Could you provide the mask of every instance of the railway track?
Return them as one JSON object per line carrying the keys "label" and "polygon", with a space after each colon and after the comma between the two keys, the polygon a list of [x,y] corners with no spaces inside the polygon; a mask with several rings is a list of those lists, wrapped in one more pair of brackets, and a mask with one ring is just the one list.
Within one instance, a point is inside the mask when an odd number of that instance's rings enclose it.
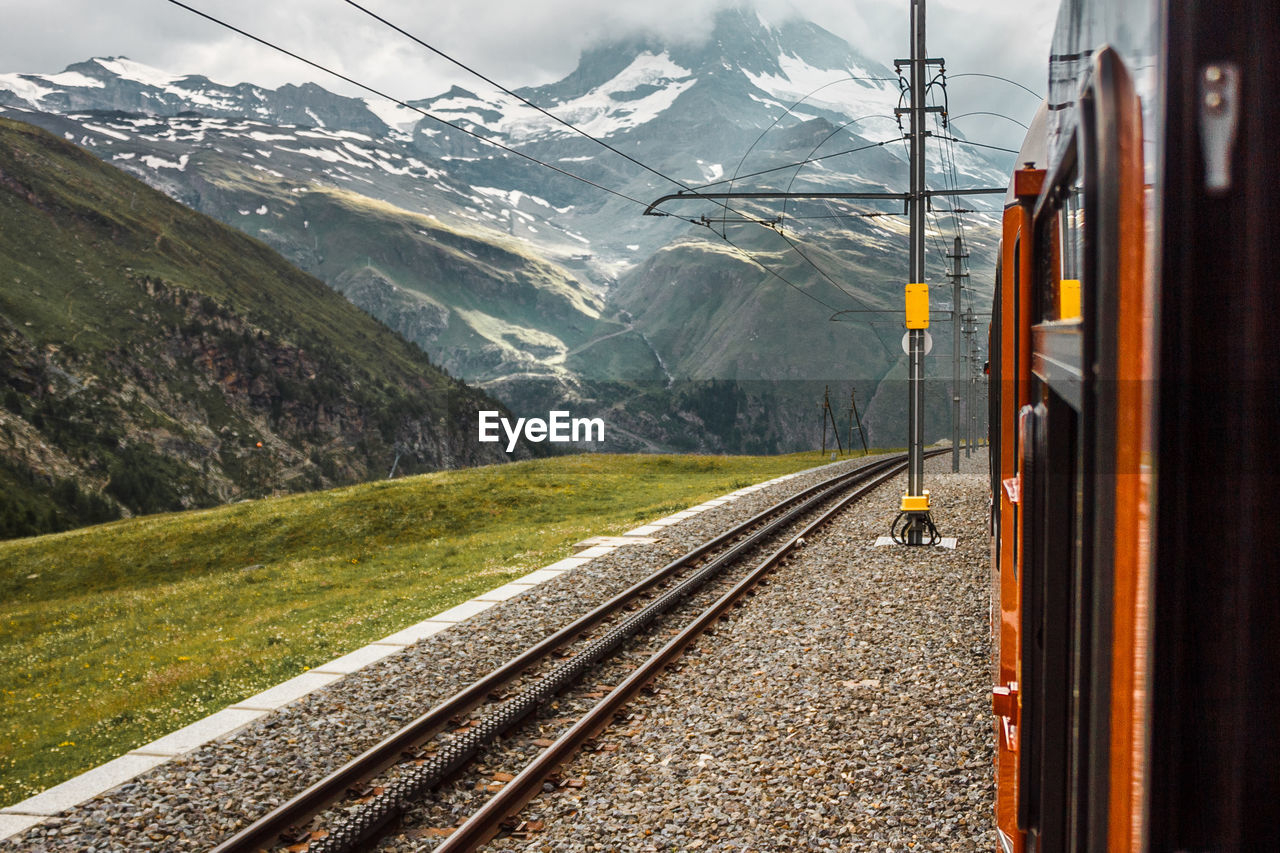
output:
{"label": "railway track", "polygon": [[[457,778],[500,739],[537,723],[552,708],[584,706],[588,708],[554,739],[524,737],[539,751],[522,771],[514,775],[443,840],[440,851],[470,850],[494,835],[521,806],[540,791],[557,767],[611,721],[631,697],[746,595],[808,533],[905,467],[905,457],[890,457],[828,479],[781,502],[695,548],[490,672],[221,844],[213,853],[235,853],[286,848],[321,853],[369,849],[380,834],[434,791]],[[602,691],[582,683],[591,674],[593,683],[615,680],[617,685]]]}

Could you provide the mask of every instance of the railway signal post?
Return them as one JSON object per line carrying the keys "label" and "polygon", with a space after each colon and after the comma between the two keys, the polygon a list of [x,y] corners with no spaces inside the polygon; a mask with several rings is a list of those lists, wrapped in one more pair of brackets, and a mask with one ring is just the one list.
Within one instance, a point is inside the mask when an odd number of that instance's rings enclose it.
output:
{"label": "railway signal post", "polygon": [[910,228],[910,275],[905,290],[905,324],[908,331],[909,368],[909,391],[908,492],[901,500],[899,521],[894,524],[894,538],[908,545],[932,544],[938,536],[929,512],[929,492],[923,488],[923,361],[925,353],[925,331],[929,326],[928,285],[924,281],[924,255],[926,198],[925,175],[925,112],[942,109],[925,107],[926,70],[929,65],[943,65],[942,59],[928,59],[925,47],[925,0],[911,0],[911,59],[895,61],[895,65],[909,64],[910,107],[906,109],[910,119],[910,189],[907,200]]}

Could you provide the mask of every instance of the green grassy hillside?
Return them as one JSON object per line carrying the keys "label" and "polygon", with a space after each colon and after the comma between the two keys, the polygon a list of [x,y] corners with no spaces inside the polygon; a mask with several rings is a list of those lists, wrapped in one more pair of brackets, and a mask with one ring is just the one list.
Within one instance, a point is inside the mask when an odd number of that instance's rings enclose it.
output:
{"label": "green grassy hillside", "polygon": [[435,368],[423,352],[258,241],[178,204],[84,151],[29,125],[0,119],[0,482],[8,495],[0,507],[0,535],[21,535],[99,520],[114,515],[207,506],[235,499],[385,477],[391,469],[410,472],[504,460],[504,453],[476,442],[475,411],[499,406]]}
{"label": "green grassy hillside", "polygon": [[197,511],[127,520],[58,534],[0,543],[0,804],[12,803],[214,711],[568,554],[573,543],[591,535],[616,533],[737,488],[819,463],[818,453],[776,457],[575,456],[439,473]]}

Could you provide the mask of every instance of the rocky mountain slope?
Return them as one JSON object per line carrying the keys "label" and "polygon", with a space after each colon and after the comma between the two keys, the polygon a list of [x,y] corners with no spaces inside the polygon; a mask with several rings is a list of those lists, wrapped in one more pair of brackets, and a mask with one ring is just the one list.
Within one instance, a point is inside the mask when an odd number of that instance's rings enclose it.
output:
{"label": "rocky mountain slope", "polygon": [[317,280],[291,266],[260,242],[193,211],[97,159],[33,126],[0,119],[0,488],[5,492],[0,535],[19,535],[131,514],[205,506],[236,499],[384,477],[392,470],[411,472],[506,460],[508,455],[476,441],[476,410],[498,404],[433,367],[426,355]]}
{"label": "rocky mountain slope", "polygon": [[[121,58],[89,60],[56,75],[0,74],[0,104],[86,147],[181,201],[256,236],[416,343],[450,371],[493,391],[524,415],[566,405],[581,414],[606,414],[622,447],[741,448],[744,436],[786,448],[810,445],[819,421],[809,413],[827,383],[856,384],[880,444],[905,441],[897,377],[903,372],[896,310],[906,274],[906,230],[899,203],[861,201],[713,202],[678,200],[663,206],[669,218],[642,217],[647,202],[684,188],[784,191],[902,191],[907,185],[906,147],[893,112],[902,99],[896,73],[815,25],[796,19],[775,26],[744,10],[725,10],[705,43],[666,43],[650,37],[599,45],[561,82],[517,93],[654,169],[650,172],[499,91],[463,80],[449,92],[401,105],[334,95],[315,85],[270,90],[157,71]],[[936,125],[928,179],[932,187],[1003,186],[1010,163],[944,138],[954,132]],[[680,401],[711,392],[710,381],[731,382],[747,397],[739,418],[720,431]],[[979,197],[964,199],[972,268],[990,269],[994,240],[993,206]],[[944,286],[953,222],[938,199],[930,219],[930,281]],[[614,195],[517,157],[429,118],[424,112],[610,189]],[[932,372],[949,377],[950,335],[939,325]],[[947,423],[945,402],[930,419],[927,432],[937,436]],[[979,312],[990,302],[981,286],[972,295]],[[950,308],[947,290],[938,289],[934,307]]]}

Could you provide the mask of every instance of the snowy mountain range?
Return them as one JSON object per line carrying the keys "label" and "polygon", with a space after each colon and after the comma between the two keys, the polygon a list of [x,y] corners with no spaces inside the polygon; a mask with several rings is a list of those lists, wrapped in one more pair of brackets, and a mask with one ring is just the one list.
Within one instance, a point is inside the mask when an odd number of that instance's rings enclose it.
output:
{"label": "snowy mountain range", "polygon": [[[54,75],[0,73],[0,113],[49,128],[188,205],[258,237],[415,342],[452,373],[494,391],[522,415],[557,405],[611,413],[625,447],[680,447],[679,435],[697,434],[696,447],[740,449],[749,433],[765,448],[805,446],[817,424],[779,413],[826,383],[855,381],[881,443],[897,443],[900,322],[892,315],[852,314],[859,322],[827,322],[836,310],[896,309],[906,271],[906,228],[899,203],[813,201],[716,203],[678,198],[662,208],[670,217],[641,217],[649,201],[685,189],[903,191],[907,184],[906,146],[894,113],[902,98],[897,75],[818,26],[797,19],[774,27],[750,12],[729,10],[702,44],[668,44],[648,37],[603,45],[584,53],[575,72],[554,84],[517,91],[561,122],[484,83],[468,84],[404,105],[337,95],[315,84],[269,89],[165,72],[119,57],[90,59]],[[931,186],[1002,186],[1010,164],[963,145],[931,144]],[[704,388],[684,383],[714,380],[735,382],[735,418],[712,436],[698,407]],[[991,261],[995,215],[967,213],[974,271]],[[936,213],[931,247],[950,244],[952,219]],[[944,283],[945,251],[929,260],[933,280]]]}

